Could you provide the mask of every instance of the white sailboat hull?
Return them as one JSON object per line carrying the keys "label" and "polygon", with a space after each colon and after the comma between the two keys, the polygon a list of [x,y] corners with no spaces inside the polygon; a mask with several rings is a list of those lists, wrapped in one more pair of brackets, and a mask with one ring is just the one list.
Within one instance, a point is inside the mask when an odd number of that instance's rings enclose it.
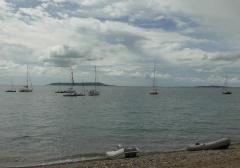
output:
{"label": "white sailboat hull", "polygon": [[187,149],[188,151],[192,151],[207,150],[225,149],[227,149],[231,143],[231,140],[228,138],[223,138],[221,139],[207,143],[197,143],[193,145],[188,146]]}
{"label": "white sailboat hull", "polygon": [[152,90],[154,91],[150,91],[149,94],[152,95],[158,95],[160,93],[156,90]]}
{"label": "white sailboat hull", "polygon": [[19,89],[19,92],[32,92],[33,90],[34,89],[22,88],[24,89]]}

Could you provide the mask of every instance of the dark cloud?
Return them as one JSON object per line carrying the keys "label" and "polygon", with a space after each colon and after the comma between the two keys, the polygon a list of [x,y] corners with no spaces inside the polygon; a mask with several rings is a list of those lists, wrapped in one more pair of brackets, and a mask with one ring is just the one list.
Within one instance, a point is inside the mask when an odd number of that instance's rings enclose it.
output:
{"label": "dark cloud", "polygon": [[[141,57],[141,60],[137,60],[142,62],[142,56],[145,55],[143,50],[142,52],[142,47],[140,46],[140,42],[147,40],[146,38],[137,34],[127,32],[117,31],[111,31],[103,36],[102,35],[102,39],[111,45],[117,45],[119,44],[127,48],[129,53],[136,56],[136,58],[137,58]],[[116,52],[120,52],[122,51],[118,51]],[[143,60],[146,61],[146,59]]]}
{"label": "dark cloud", "polygon": [[66,45],[61,45],[63,46],[58,46],[53,49],[50,53],[49,57],[43,60],[44,63],[46,63],[59,67],[68,67],[79,64],[79,62],[92,61],[100,60],[104,58],[102,57],[96,57],[92,56],[91,51],[89,50],[82,51],[78,48],[71,47]]}
{"label": "dark cloud", "polygon": [[68,67],[75,64],[74,61],[77,58],[84,58],[84,55],[76,50],[76,49],[70,47],[66,45],[62,45],[64,46],[59,46],[53,49],[50,53],[49,58],[44,59],[43,62],[46,63],[53,64],[54,66],[61,67]]}
{"label": "dark cloud", "polygon": [[240,60],[240,54],[235,54],[237,55],[227,55],[217,56],[209,59],[212,61],[226,61],[231,62]]}
{"label": "dark cloud", "polygon": [[24,45],[18,44],[4,43],[0,43],[0,51],[1,55],[0,58],[3,60],[9,61],[19,65],[31,64],[35,65],[39,65],[38,59],[37,61],[33,56],[34,54],[34,50],[33,49],[28,47]]}

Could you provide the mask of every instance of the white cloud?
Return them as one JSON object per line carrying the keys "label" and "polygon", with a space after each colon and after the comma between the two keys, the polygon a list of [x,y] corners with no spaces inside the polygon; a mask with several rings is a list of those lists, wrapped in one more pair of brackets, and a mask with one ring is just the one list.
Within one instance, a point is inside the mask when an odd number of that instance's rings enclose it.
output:
{"label": "white cloud", "polygon": [[[20,7],[15,10],[4,1],[0,1],[0,26],[2,31],[0,33],[0,51],[3,55],[1,59],[3,67],[2,71],[13,68],[19,68],[24,64],[33,64],[32,70],[35,75],[40,75],[46,72],[50,75],[58,73],[54,70],[45,71],[53,66],[69,66],[74,65],[80,72],[85,70],[80,67],[87,64],[91,65],[95,64],[99,66],[105,76],[124,76],[145,77],[149,72],[149,68],[145,68],[143,64],[152,64],[154,61],[159,63],[159,66],[166,67],[164,71],[171,71],[169,72],[159,72],[159,78],[168,79],[180,78],[174,68],[179,66],[189,69],[189,73],[194,83],[199,79],[195,76],[194,68],[203,69],[207,67],[213,70],[220,64],[214,62],[213,59],[217,59],[221,55],[232,54],[231,51],[212,51],[204,50],[201,46],[215,43],[223,45],[230,50],[239,50],[240,44],[238,36],[240,33],[240,24],[236,22],[238,16],[237,1],[232,0],[228,2],[222,0],[210,2],[193,0],[187,1],[172,0],[166,1],[151,0],[147,1],[140,0],[136,2],[135,0],[112,1],[108,0],[82,0],[84,1],[71,0],[72,3],[78,4],[79,8],[75,12],[80,15],[72,16],[66,12],[61,11],[63,4],[71,2],[65,0],[42,0],[42,4],[36,7]],[[167,31],[167,24],[165,28],[157,27],[150,27],[146,28],[135,23],[137,20],[152,21],[157,23],[169,19],[176,25],[176,30],[172,31]],[[219,41],[216,41],[210,37],[195,37],[194,35],[200,32],[223,38]],[[50,13],[48,7],[55,3],[55,7],[60,17],[53,17]],[[191,27],[189,21],[181,18],[187,18],[197,25]],[[228,66],[224,63],[220,70],[224,70]],[[200,71],[196,72],[206,74],[204,71]],[[19,74],[23,72],[24,68],[22,69]],[[230,26],[223,26],[226,24]]]}

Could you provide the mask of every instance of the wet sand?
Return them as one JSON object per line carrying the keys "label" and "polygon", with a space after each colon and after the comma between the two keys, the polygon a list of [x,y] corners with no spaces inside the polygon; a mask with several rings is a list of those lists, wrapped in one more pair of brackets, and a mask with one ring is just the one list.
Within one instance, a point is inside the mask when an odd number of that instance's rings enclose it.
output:
{"label": "wet sand", "polygon": [[225,150],[215,150],[190,152],[186,151],[166,152],[162,152],[148,153],[140,154],[140,156],[135,158],[119,159],[111,160],[107,159],[103,160],[85,161],[78,162],[74,163],[68,163],[52,165],[44,166],[37,166],[31,168],[240,168],[240,144],[234,144],[236,145],[231,145],[229,149]]}

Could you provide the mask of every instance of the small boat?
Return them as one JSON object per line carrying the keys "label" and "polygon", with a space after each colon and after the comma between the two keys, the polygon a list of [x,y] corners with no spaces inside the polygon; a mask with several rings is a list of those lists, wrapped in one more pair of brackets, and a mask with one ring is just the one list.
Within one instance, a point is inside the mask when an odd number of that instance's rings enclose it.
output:
{"label": "small boat", "polygon": [[[61,86],[61,83],[59,83],[58,90],[54,92],[57,93],[68,93],[67,91],[70,89],[66,90],[63,90]],[[70,93],[72,92],[68,92]]]}
{"label": "small boat", "polygon": [[222,94],[224,94],[229,95],[233,93],[230,91],[223,91]]}
{"label": "small boat", "polygon": [[[31,80],[29,78],[29,74],[28,69],[29,69],[27,65],[27,74],[26,85],[19,89],[19,92],[32,92],[33,90]],[[29,81],[31,85],[29,87]]]}
{"label": "small boat", "polygon": [[156,79],[156,65],[154,64],[153,78],[153,82],[152,89],[149,93],[151,95],[158,95],[159,93],[155,85],[156,81],[155,77]]}
{"label": "small boat", "polygon": [[14,86],[12,82],[11,86],[12,87],[4,92],[11,92],[9,93],[16,92],[16,88],[15,90]]}
{"label": "small boat", "polygon": [[73,71],[71,68],[71,79],[72,83],[71,88],[68,89],[67,92],[63,92],[66,93],[68,93],[63,95],[65,97],[72,97],[85,96],[85,94],[83,93],[77,93],[76,89],[75,91],[74,89],[75,88],[73,88],[75,83],[74,82]]}
{"label": "small boat", "polygon": [[214,141],[206,143],[199,143],[199,142],[192,145],[188,146],[186,150],[188,151],[192,151],[207,150],[212,150],[223,149],[227,149],[231,143],[231,140],[228,138],[224,138]]}
{"label": "small boat", "polygon": [[68,90],[58,90],[54,92],[56,93],[74,93],[74,92],[73,88],[69,88]]}
{"label": "small boat", "polygon": [[233,93],[228,89],[228,80],[226,76],[225,83],[223,89],[222,94],[229,95]]}
{"label": "small boat", "polygon": [[138,155],[139,151],[140,150],[136,147],[127,147],[124,149],[125,157],[125,158],[129,158],[136,157]]}
{"label": "small boat", "polygon": [[4,92],[16,92],[16,90],[13,90],[9,89],[11,90],[7,90]]}
{"label": "small boat", "polygon": [[120,145],[119,144],[117,150],[113,151],[110,151],[106,152],[106,156],[109,158],[113,159],[114,158],[129,158],[136,157],[138,154],[140,150],[136,147],[124,147]]}
{"label": "small boat", "polygon": [[156,90],[158,89],[154,89],[148,93],[151,95],[158,95],[160,93]]}
{"label": "small boat", "polygon": [[88,93],[89,96],[97,96],[101,94],[99,93],[101,92],[97,91],[96,84],[96,65],[95,67],[95,78],[94,82],[95,80],[94,85],[94,89],[90,90]]}
{"label": "small boat", "polygon": [[90,90],[88,93],[89,96],[96,96],[100,95],[99,91],[94,90]]}
{"label": "small boat", "polygon": [[55,91],[55,93],[66,93],[66,91],[62,90],[59,90]]}
{"label": "small boat", "polygon": [[75,90],[75,92],[62,95],[65,97],[74,97],[81,96],[85,96],[85,94],[79,93],[78,94]]}
{"label": "small boat", "polygon": [[106,154],[107,157],[112,159],[113,158],[124,158],[124,148],[119,149],[114,151],[107,151]]}
{"label": "small boat", "polygon": [[57,93],[67,93],[71,94],[75,92],[74,88],[73,90],[74,84],[73,71],[71,68],[71,87],[66,90],[63,90],[59,88],[60,89],[54,92]]}
{"label": "small boat", "polygon": [[32,92],[34,90],[32,88],[28,88],[30,87],[26,85],[27,86],[23,86],[20,90],[19,88],[19,92]]}

